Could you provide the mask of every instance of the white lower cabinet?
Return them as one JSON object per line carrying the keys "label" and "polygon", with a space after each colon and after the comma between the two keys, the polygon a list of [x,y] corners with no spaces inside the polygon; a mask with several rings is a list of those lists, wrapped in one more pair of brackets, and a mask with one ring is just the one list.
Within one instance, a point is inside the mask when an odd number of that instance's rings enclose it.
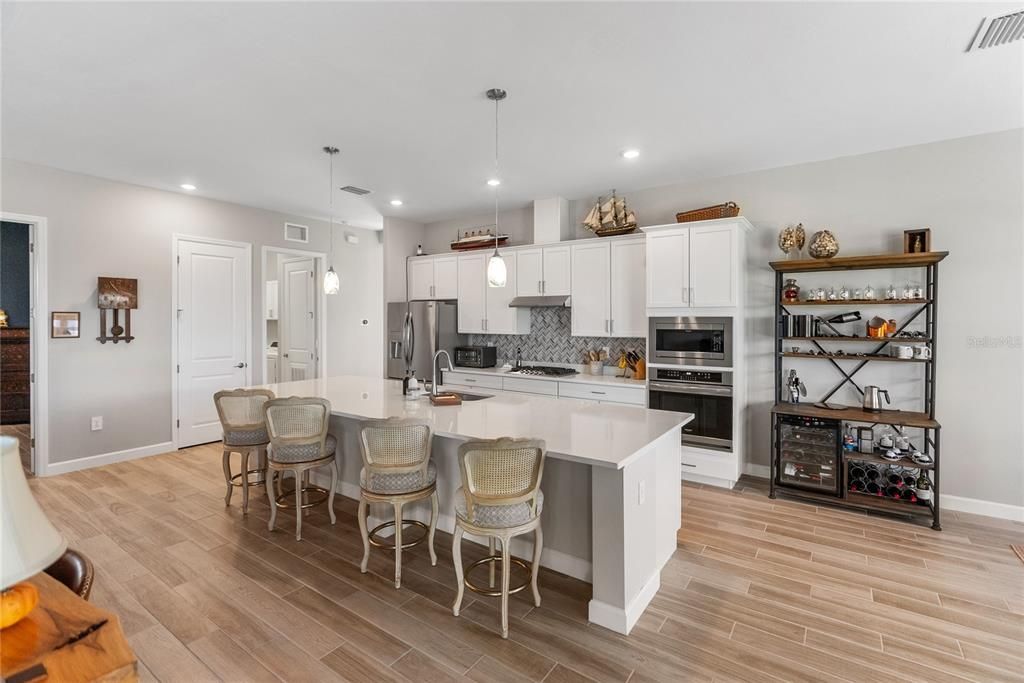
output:
{"label": "white lower cabinet", "polygon": [[633,405],[645,405],[645,389],[641,387],[632,387],[604,384],[586,384],[574,382],[560,382],[558,391],[559,397],[595,400],[601,402],[617,403]]}
{"label": "white lower cabinet", "polygon": [[515,377],[504,377],[502,380],[502,389],[506,391],[551,396],[558,396],[558,383],[553,381],[538,380]]}
{"label": "white lower cabinet", "polygon": [[497,376],[479,375],[448,371],[444,371],[442,381],[445,386],[453,385],[477,388],[495,389],[499,390],[502,389],[502,378]]}

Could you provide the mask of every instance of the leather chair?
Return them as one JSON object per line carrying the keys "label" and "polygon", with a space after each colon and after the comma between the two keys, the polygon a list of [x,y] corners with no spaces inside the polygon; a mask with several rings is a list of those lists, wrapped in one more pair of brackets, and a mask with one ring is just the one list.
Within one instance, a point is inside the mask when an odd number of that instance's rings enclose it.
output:
{"label": "leather chair", "polygon": [[85,556],[74,550],[69,548],[57,561],[43,571],[63,584],[83,599],[88,600],[94,580],[94,569],[92,564]]}

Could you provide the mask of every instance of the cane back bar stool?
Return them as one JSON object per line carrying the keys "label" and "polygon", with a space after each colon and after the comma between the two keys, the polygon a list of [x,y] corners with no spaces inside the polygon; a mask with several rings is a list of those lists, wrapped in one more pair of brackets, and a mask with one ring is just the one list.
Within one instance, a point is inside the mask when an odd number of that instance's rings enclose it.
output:
{"label": "cane back bar stool", "polygon": [[[284,500],[290,494],[275,493],[274,483],[276,478],[279,487],[284,471],[292,471],[295,480],[294,505],[296,517],[296,540],[301,540],[302,517],[305,510],[326,501],[331,524],[335,524],[336,518],[333,506],[338,477],[338,468],[335,457],[337,445],[335,437],[329,434],[330,403],[326,399],[290,397],[286,399],[275,399],[265,402],[264,407],[270,440],[266,489],[271,508],[268,530],[274,531],[277,507],[290,507]],[[329,491],[308,484],[309,471],[322,466],[330,466],[331,482]]]}
{"label": "cane back bar stool", "polygon": [[[468,442],[461,445],[458,452],[462,486],[455,494],[456,525],[452,551],[458,586],[452,614],[459,616],[465,586],[480,594],[501,598],[501,616],[502,638],[508,638],[508,596],[531,586],[535,605],[539,607],[541,600],[537,584],[543,538],[540,519],[543,505],[543,494],[540,487],[546,450],[545,442],[540,440],[502,438]],[[490,555],[469,565],[464,574],[461,556],[461,542],[464,533],[489,537]],[[510,556],[509,545],[512,538],[532,531],[535,535],[532,568],[522,560]],[[490,567],[490,587],[486,588],[471,582],[468,575],[476,568],[486,563]],[[513,563],[530,572],[530,581],[510,587],[510,572]],[[501,588],[495,591],[495,564],[501,562]],[[495,555],[495,540],[500,541],[501,555]]]}
{"label": "cane back bar stool", "polygon": [[[234,487],[242,487],[243,514],[247,513],[250,485],[262,485],[265,481],[265,470],[266,450],[269,440],[263,409],[263,404],[274,397],[274,393],[268,390],[254,389],[238,389],[218,392],[213,396],[223,431],[223,451],[222,462],[226,485],[225,505],[229,505]],[[238,474],[232,474],[230,458],[232,452],[240,453],[240,470]],[[253,470],[249,468],[249,459],[254,453],[256,457],[256,466]]]}
{"label": "cane back bar stool", "polygon": [[[438,510],[438,499],[436,489],[436,469],[431,457],[432,431],[427,423],[413,419],[390,418],[382,420],[368,420],[361,423],[360,442],[363,465],[360,475],[361,494],[358,509],[358,520],[364,548],[361,571],[367,573],[371,546],[395,550],[395,588],[401,588],[402,551],[427,542],[432,565],[436,565],[437,559],[433,546]],[[403,505],[430,497],[432,509],[429,527],[420,521],[402,519]],[[367,507],[373,503],[386,503],[393,507],[394,519],[379,525],[371,531],[367,530]],[[403,541],[403,528],[406,524],[420,527],[424,532],[419,538],[408,542]],[[376,534],[386,527],[394,527],[393,543],[380,540]]]}

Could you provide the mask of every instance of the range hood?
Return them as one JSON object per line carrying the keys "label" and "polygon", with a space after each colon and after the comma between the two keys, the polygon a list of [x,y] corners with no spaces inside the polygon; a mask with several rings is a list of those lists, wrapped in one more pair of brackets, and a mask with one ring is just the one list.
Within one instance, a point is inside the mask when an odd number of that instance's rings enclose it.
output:
{"label": "range hood", "polygon": [[571,304],[569,295],[548,296],[542,295],[540,296],[525,296],[515,297],[508,305],[515,308],[524,307],[524,308],[541,307],[567,307]]}

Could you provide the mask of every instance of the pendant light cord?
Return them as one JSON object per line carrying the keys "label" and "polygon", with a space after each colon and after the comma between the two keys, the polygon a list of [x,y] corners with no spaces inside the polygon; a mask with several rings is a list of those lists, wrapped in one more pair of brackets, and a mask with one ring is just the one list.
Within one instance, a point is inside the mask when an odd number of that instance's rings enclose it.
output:
{"label": "pendant light cord", "polygon": [[336,152],[333,148],[329,148],[330,165],[329,180],[329,204],[330,208],[329,221],[330,243],[330,262],[329,267],[333,267],[334,252],[333,245],[333,179],[334,159]]}
{"label": "pendant light cord", "polygon": [[[499,126],[498,113],[499,99],[495,97],[495,178],[500,181],[500,177],[498,173],[499,169]],[[498,199],[499,184],[494,186],[495,222],[495,255],[498,254]]]}

